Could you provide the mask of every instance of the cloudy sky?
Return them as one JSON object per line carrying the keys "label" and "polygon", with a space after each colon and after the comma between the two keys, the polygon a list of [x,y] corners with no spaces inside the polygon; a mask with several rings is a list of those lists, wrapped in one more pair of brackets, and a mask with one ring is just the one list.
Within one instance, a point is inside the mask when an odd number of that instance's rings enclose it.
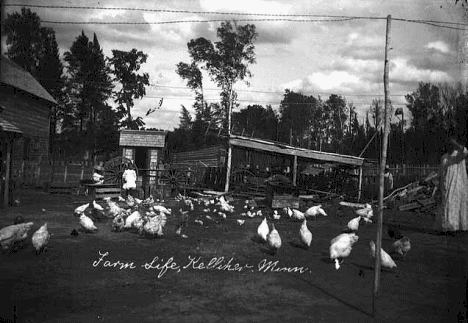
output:
{"label": "cloudy sky", "polygon": [[[160,98],[164,98],[162,107],[144,120],[147,126],[170,130],[178,126],[182,104],[191,110],[194,95],[175,72],[177,62],[189,62],[187,43],[192,39],[203,37],[216,42],[216,30],[222,20],[241,20],[239,24],[255,23],[259,35],[255,43],[256,63],[250,68],[253,75],[248,86],[240,83],[235,86],[241,108],[254,104],[278,106],[286,88],[326,100],[331,93],[342,95],[358,109],[359,116],[363,118],[373,99],[384,99],[383,79],[386,25],[386,15],[392,15],[390,42],[390,93],[394,107],[404,107],[404,95],[416,90],[419,82],[443,83],[460,81],[467,71],[464,61],[467,51],[466,11],[461,5],[462,0],[455,4],[455,0],[340,0],[313,1],[307,0],[281,1],[259,0],[222,1],[218,0],[159,0],[153,4],[149,1],[93,0],[84,1],[4,0],[5,5],[13,4],[104,7],[109,9],[43,8],[31,8],[42,20],[44,25],[55,30],[61,53],[67,51],[82,30],[91,38],[95,32],[106,56],[111,56],[111,49],[128,50],[135,48],[149,55],[141,71],[149,73],[151,86],[147,88],[147,96],[136,103],[134,113],[143,117],[147,110],[158,105]],[[205,90],[208,101],[219,101],[219,91],[206,77]],[[20,7],[5,6],[3,14],[20,11]],[[136,24],[101,24],[104,22],[132,22]],[[355,17],[343,21],[335,16]],[[51,23],[49,22],[82,22],[78,24]],[[142,10],[127,10],[114,8],[129,8]],[[410,118],[407,110],[404,118]],[[416,23],[407,20],[425,22]]]}

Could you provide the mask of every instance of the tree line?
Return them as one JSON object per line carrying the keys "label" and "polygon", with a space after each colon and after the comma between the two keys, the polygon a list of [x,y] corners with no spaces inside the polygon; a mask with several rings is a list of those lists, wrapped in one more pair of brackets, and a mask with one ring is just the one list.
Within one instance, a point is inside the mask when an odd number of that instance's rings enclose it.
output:
{"label": "tree line", "polygon": [[[333,94],[326,99],[285,89],[279,109],[275,110],[270,106],[250,105],[240,110],[234,85],[239,82],[248,82],[252,75],[248,67],[256,62],[254,42],[258,36],[255,24],[238,25],[234,22],[225,21],[217,29],[217,41],[213,42],[202,37],[190,40],[186,45],[191,61],[178,63],[175,67],[176,72],[194,94],[193,116],[187,107],[181,106],[179,126],[168,134],[167,148],[169,152],[193,149],[223,143],[230,128],[231,133],[277,141],[308,149],[359,156],[379,160],[384,103],[381,99],[373,99],[363,120],[359,120],[356,108],[341,95]],[[106,57],[95,33],[91,41],[83,31],[77,36],[69,50],[60,58],[54,29],[41,26],[39,15],[23,7],[20,12],[7,15],[4,28],[7,39],[7,56],[32,74],[59,103],[52,111],[51,124],[51,157],[58,160],[67,157],[81,158],[87,150],[93,157],[99,155],[105,159],[118,154],[118,137],[120,129],[145,129],[144,117],[131,115],[135,100],[145,96],[149,80],[148,73],[139,73],[141,65],[146,62],[147,54],[135,49],[128,51],[112,50],[112,57]],[[390,130],[388,164],[437,164],[444,149],[447,138],[453,136],[466,143],[468,92],[461,84],[433,84],[421,82],[415,91],[406,95],[406,106],[412,116],[405,116],[402,108],[392,109],[390,115],[393,119]],[[220,88],[220,101],[208,103],[204,95],[205,76]],[[145,118],[154,112],[155,108],[147,111]]]}

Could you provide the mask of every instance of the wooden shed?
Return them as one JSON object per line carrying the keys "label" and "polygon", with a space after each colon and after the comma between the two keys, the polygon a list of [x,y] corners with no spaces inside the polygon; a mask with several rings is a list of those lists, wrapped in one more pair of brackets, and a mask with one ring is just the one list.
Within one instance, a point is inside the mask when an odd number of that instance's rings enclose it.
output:
{"label": "wooden shed", "polygon": [[165,131],[143,130],[122,130],[120,133],[120,137],[119,144],[122,149],[122,157],[132,160],[137,167],[139,172],[139,179],[143,186],[151,184],[150,181],[156,177],[156,173],[155,170],[159,168],[161,163],[162,163],[164,150],[166,142],[167,132]]}
{"label": "wooden shed", "polygon": [[32,75],[10,60],[2,55],[0,60],[1,64],[0,75],[0,105],[3,110],[0,114],[0,151],[1,161],[0,178],[0,207],[5,207],[11,202],[10,190],[17,183],[23,183],[33,178],[40,163],[47,163],[49,154],[50,110],[57,103],[51,96]]}

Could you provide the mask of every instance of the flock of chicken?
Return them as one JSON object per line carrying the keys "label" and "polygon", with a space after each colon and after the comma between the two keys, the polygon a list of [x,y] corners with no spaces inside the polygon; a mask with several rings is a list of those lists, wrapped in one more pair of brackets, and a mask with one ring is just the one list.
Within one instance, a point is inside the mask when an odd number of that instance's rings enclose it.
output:
{"label": "flock of chicken", "polygon": [[[354,244],[360,239],[356,234],[359,228],[360,222],[372,223],[373,212],[371,204],[366,204],[364,208],[359,209],[355,211],[357,217],[350,220],[347,224],[347,229],[342,233],[331,240],[329,250],[330,259],[335,263],[335,268],[338,270],[341,264],[350,254]],[[328,216],[320,205],[309,207],[305,212],[294,209],[288,207],[282,210],[292,219],[302,221],[299,231],[299,238],[303,246],[307,248],[312,244],[312,234],[307,225],[307,218],[312,217],[316,218],[317,215]],[[268,245],[270,249],[276,252],[281,246],[281,238],[273,223],[269,223],[266,216],[257,228],[257,234],[260,240]],[[392,245],[393,251],[403,256],[411,249],[410,237],[402,236],[397,227],[389,226],[388,231],[389,236],[395,240]],[[397,267],[396,263],[388,253],[381,249],[381,266],[389,268],[393,268]],[[374,241],[370,241],[371,256],[375,258],[376,250]],[[280,214],[275,210],[273,214],[273,219],[279,219]]]}
{"label": "flock of chicken", "polygon": [[[172,210],[164,206],[152,197],[142,200],[129,195],[125,198],[119,196],[119,203],[112,201],[110,197],[104,198],[106,206],[104,207],[94,201],[81,205],[74,210],[74,216],[79,218],[79,230],[73,229],[71,235],[79,235],[78,231],[85,233],[95,233],[98,229],[94,222],[104,219],[112,219],[111,231],[120,232],[126,230],[137,232],[141,235],[153,238],[163,236],[168,216],[172,214]],[[341,264],[350,254],[354,244],[360,239],[356,234],[362,221],[366,223],[372,223],[373,212],[371,204],[365,204],[365,207],[355,211],[356,217],[347,222],[347,229],[330,241],[329,253],[331,261],[335,263],[335,268],[339,269]],[[182,233],[182,228],[187,225],[189,212],[193,211],[196,203],[203,208],[204,220],[214,220],[208,213],[212,212],[221,218],[226,219],[228,213],[234,213],[234,207],[222,196],[214,198],[192,198],[179,195],[176,199],[180,202],[178,210],[179,220],[176,234],[184,239],[188,237]],[[3,250],[14,250],[15,246],[27,239],[28,233],[33,226],[33,222],[26,222],[21,217],[17,217],[12,225],[0,229],[0,244]],[[282,210],[284,215],[295,221],[302,221],[299,231],[300,241],[304,247],[309,248],[312,242],[312,234],[307,225],[307,219],[313,217],[316,221],[317,215],[328,216],[320,204],[309,208],[303,212],[287,207]],[[276,209],[270,214],[264,217],[257,229],[257,237],[275,253],[282,245],[281,237],[272,220],[279,220],[281,215]],[[389,226],[388,235],[395,240],[392,245],[393,251],[403,256],[411,249],[410,239],[399,232],[398,228]],[[46,249],[51,236],[45,223],[30,237],[37,255]],[[254,207],[248,199],[244,206],[246,212],[241,213],[242,217],[250,218],[263,215],[261,210],[254,211]],[[394,269],[397,265],[388,253],[381,249],[381,266]],[[376,249],[374,241],[370,241],[371,256],[375,257]],[[203,225],[203,219],[194,219],[196,224]],[[242,226],[246,219],[238,219],[237,223]],[[342,205],[352,206],[344,201]]]}

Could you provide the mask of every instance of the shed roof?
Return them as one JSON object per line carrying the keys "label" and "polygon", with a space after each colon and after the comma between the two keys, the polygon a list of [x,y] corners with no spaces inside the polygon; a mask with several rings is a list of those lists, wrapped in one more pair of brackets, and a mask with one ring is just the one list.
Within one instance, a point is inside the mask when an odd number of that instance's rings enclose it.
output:
{"label": "shed roof", "polygon": [[120,130],[120,136],[119,145],[126,147],[140,147],[161,148],[165,147],[165,139],[168,131],[143,130]]}
{"label": "shed roof", "polygon": [[308,159],[311,159],[323,162],[330,162],[358,166],[363,166],[364,158],[347,155],[310,150],[292,146],[282,143],[269,141],[261,139],[251,138],[241,136],[231,135],[229,141],[230,144],[234,146],[249,148],[256,150],[272,152],[291,156],[295,156]]}
{"label": "shed roof", "polygon": [[0,82],[4,83],[34,95],[38,97],[53,103],[56,104],[57,102],[31,74],[9,59],[1,54]]}

